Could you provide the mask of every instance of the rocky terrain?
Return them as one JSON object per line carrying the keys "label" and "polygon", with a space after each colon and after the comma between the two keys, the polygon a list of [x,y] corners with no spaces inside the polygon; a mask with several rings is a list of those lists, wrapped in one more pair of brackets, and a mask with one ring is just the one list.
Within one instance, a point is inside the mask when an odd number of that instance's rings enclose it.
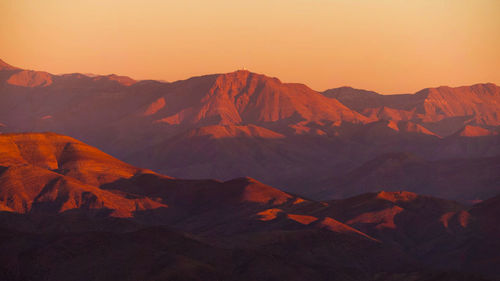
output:
{"label": "rocky terrain", "polygon": [[496,266],[500,260],[500,251],[498,222],[500,207],[498,196],[473,205],[465,205],[457,202],[405,191],[380,191],[337,200],[313,200],[283,191],[247,177],[225,181],[213,180],[186,180],[165,176],[146,169],[136,168],[76,139],[52,133],[0,134],[0,237],[0,278],[6,280],[214,280],[498,280],[500,272]]}

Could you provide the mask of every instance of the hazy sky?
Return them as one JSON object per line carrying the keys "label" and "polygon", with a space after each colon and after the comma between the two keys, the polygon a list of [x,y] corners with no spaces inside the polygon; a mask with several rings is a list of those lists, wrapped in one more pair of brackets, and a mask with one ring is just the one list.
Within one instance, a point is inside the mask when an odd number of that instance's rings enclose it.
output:
{"label": "hazy sky", "polygon": [[425,87],[444,85],[456,86],[484,82],[500,83],[500,0],[263,0],[244,1],[232,0],[181,0],[177,1],[143,0],[43,0],[0,0],[0,58],[15,66],[58,73],[76,72],[106,74],[113,73],[130,76],[137,79],[158,79],[173,81],[197,75],[235,71],[243,66],[252,71],[278,77],[283,81],[304,83],[317,90],[347,85],[387,93],[413,92]]}

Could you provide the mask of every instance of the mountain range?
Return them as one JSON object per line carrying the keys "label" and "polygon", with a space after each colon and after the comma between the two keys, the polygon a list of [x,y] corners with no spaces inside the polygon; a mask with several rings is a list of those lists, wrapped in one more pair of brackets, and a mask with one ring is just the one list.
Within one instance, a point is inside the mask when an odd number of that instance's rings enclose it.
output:
{"label": "mountain range", "polygon": [[[86,75],[77,73],[60,75],[39,71],[21,69],[0,61],[0,133],[53,132],[74,137],[132,164],[175,177],[194,179],[216,178],[223,181],[248,176],[281,189],[320,200],[341,198],[363,192],[407,190],[464,202],[486,199],[500,192],[500,182],[498,173],[500,146],[500,87],[490,83],[453,88],[449,87],[428,88],[414,94],[382,95],[374,92],[344,87],[317,92],[302,84],[284,83],[277,79],[243,70],[225,74],[207,75],[169,83],[149,80],[136,81],[128,77],[115,75]],[[443,177],[440,173],[453,173],[455,165],[463,172],[453,177]],[[409,164],[412,179],[395,175],[405,173]],[[372,181],[368,175],[377,175],[377,181]]]}
{"label": "mountain range", "polygon": [[0,278],[6,280],[302,280],[499,280],[500,272],[496,265],[500,260],[499,226],[500,197],[496,196],[473,205],[465,205],[455,201],[404,191],[384,191],[364,193],[344,199],[318,201],[280,190],[248,177],[238,178],[226,181],[178,179],[130,165],[76,139],[53,133],[0,134]]}

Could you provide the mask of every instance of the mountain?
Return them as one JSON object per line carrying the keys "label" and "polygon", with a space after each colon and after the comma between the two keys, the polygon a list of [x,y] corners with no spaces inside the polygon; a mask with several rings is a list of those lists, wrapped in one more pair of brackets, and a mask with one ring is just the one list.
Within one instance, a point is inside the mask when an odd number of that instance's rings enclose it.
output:
{"label": "mountain", "polygon": [[[129,216],[134,211],[141,211],[153,208],[167,208],[166,202],[175,204],[176,199],[193,201],[197,196],[202,204],[215,204],[215,200],[204,201],[208,198],[200,197],[203,192],[211,196],[208,188],[218,188],[225,191],[225,197],[219,199],[229,204],[244,202],[275,205],[283,204],[295,197],[248,178],[224,182],[210,180],[198,181],[178,180],[157,174],[151,171],[134,167],[116,159],[88,145],[69,137],[50,133],[24,133],[20,134],[0,134],[0,163],[1,171],[0,178],[2,204],[6,210],[22,213],[41,211],[60,212],[76,208],[109,209],[116,212],[129,211]],[[155,188],[160,184],[171,188]],[[181,188],[181,186],[190,186],[189,190]],[[49,208],[53,202],[57,208]],[[142,204],[148,205],[144,210]]]}
{"label": "mountain", "polygon": [[[131,164],[175,177],[195,179],[214,178],[225,181],[240,177],[252,177],[264,183],[307,196],[316,196],[324,179],[341,177],[370,160],[388,153],[410,153],[429,161],[489,158],[498,156],[500,152],[500,139],[498,121],[498,87],[492,84],[480,84],[466,87],[426,89],[414,94],[388,96],[346,87],[319,93],[301,84],[282,82],[278,79],[246,71],[201,76],[170,83],[149,80],[137,81],[126,76],[70,74],[55,75],[44,72],[10,67],[4,63],[0,73],[0,133],[37,132],[53,132],[77,138]],[[474,200],[479,198],[462,198],[466,200]]]}
{"label": "mountain", "polygon": [[0,178],[0,197],[2,210],[23,213],[43,212],[54,213],[84,208],[99,211],[109,210],[115,217],[132,216],[133,212],[153,208],[168,207],[163,204],[147,198],[132,198],[120,195],[100,189],[100,185],[123,178],[130,177],[143,171],[115,159],[94,148],[68,137],[52,134],[5,134],[0,136],[0,165],[1,169]]}
{"label": "mountain", "polygon": [[[415,280],[426,280],[430,278],[453,279],[459,276],[465,280],[487,280],[477,274],[485,273],[489,279],[500,274],[493,265],[498,258],[498,251],[481,252],[484,247],[497,248],[496,239],[482,239],[497,235],[498,203],[497,196],[471,207],[452,201],[406,192],[387,192],[369,193],[346,199],[321,202],[288,193],[247,177],[226,181],[177,179],[132,166],[75,139],[52,133],[0,134],[0,218],[1,226],[0,277],[4,280],[89,280],[118,280],[124,278],[151,280],[165,279],[174,280],[308,280],[373,280],[379,279],[404,280],[410,276]],[[471,258],[464,261],[460,257],[472,250]]]}
{"label": "mountain", "polygon": [[36,234],[32,233],[17,233],[1,231],[2,242],[0,242],[2,264],[0,268],[0,277],[4,280],[76,280],[119,280],[125,278],[131,280],[226,280],[229,270],[224,267],[230,264],[231,252],[216,248],[165,228],[157,227],[121,233],[105,232],[53,233]]}
{"label": "mountain", "polygon": [[458,200],[464,202],[487,198],[499,193],[500,177],[497,172],[500,168],[500,157],[444,160],[430,161],[409,153],[392,153],[382,155],[375,158],[339,177],[333,177],[322,180],[323,187],[315,197],[320,198],[337,198],[381,190],[393,191],[404,190]]}
{"label": "mountain", "polygon": [[[83,210],[98,217],[125,217],[148,221],[154,220],[197,233],[214,234],[222,235],[221,230],[229,233],[246,232],[246,229],[260,226],[247,224],[248,220],[255,221],[259,214],[271,208],[281,208],[285,214],[303,208],[315,208],[323,205],[282,191],[249,178],[239,178],[223,182],[216,180],[190,180],[176,179],[132,166],[116,159],[86,144],[69,137],[50,133],[25,133],[21,134],[0,134],[0,207],[4,211],[27,214],[53,215],[63,213],[70,213]],[[227,224],[225,228],[207,228],[207,224],[217,225],[216,222]]]}
{"label": "mountain", "polygon": [[[230,279],[249,280],[256,274],[273,277],[269,280],[277,280],[285,274],[292,276],[294,271],[281,255],[270,259],[266,252],[252,248],[224,249],[217,245],[232,241],[233,236],[272,231],[296,231],[298,236],[304,231],[311,234],[329,232],[326,236],[338,243],[344,239],[362,242],[365,246],[382,248],[371,238],[347,226],[325,230],[319,226],[309,226],[296,222],[294,215],[290,214],[291,219],[264,221],[260,215],[271,208],[280,209],[285,214],[306,208],[317,208],[323,205],[281,191],[249,178],[242,178],[224,182],[213,180],[185,180],[175,179],[131,166],[77,140],[52,133],[1,134],[0,173],[0,200],[3,211],[0,215],[3,227],[0,259],[7,262],[3,263],[2,275],[9,280],[48,278],[54,280],[68,274],[75,280],[86,280],[90,267],[97,278],[108,280],[130,275],[134,278],[177,278],[184,275],[183,280]],[[183,234],[177,234],[168,229],[153,227],[155,225],[166,225],[204,237],[216,244],[212,246]],[[313,267],[314,261],[298,267],[323,279],[326,273]],[[367,275],[366,269],[356,266],[355,273],[344,273]],[[138,255],[146,257],[138,265],[135,260]],[[61,250],[71,254],[72,258],[63,258]],[[119,268],[118,264],[127,265],[126,269],[112,270],[108,268]],[[102,256],[103,246],[93,247],[104,243],[107,254]],[[304,280],[305,272],[296,276],[297,280]],[[27,256],[21,254],[27,251],[32,253]],[[347,260],[360,259],[358,255]],[[88,250],[81,251],[82,246]]]}
{"label": "mountain", "polygon": [[[285,278],[289,280],[358,280],[406,280],[410,277],[414,280],[492,280],[473,274],[463,272],[423,270],[409,272],[388,270],[402,263],[386,252],[379,245],[362,243],[357,248],[370,253],[377,251],[376,259],[363,257],[361,253],[348,253],[346,247],[351,247],[360,241],[339,240],[329,236],[327,232],[292,233],[268,233],[265,240],[262,235],[254,238],[260,242],[255,248],[235,249],[222,248],[208,244],[190,235],[179,233],[162,226],[123,232],[95,231],[91,232],[53,233],[31,233],[0,231],[0,258],[3,262],[0,266],[0,277],[4,280],[90,280],[120,280],[124,278],[131,280],[279,280]],[[376,262],[386,271],[374,273],[366,267],[374,268],[369,262]],[[304,255],[304,250],[314,250],[311,254]],[[295,250],[292,243],[301,247]],[[276,241],[267,245],[266,240]]]}
{"label": "mountain", "polygon": [[493,136],[498,134],[498,132],[486,129],[478,126],[466,125],[464,128],[455,133],[455,135],[463,137],[476,137]]}
{"label": "mountain", "polygon": [[8,71],[13,70],[17,70],[19,69],[15,67],[8,64],[2,60],[0,58],[0,71]]}
{"label": "mountain", "polygon": [[[148,107],[145,113],[149,116],[153,115],[156,121],[172,125],[187,123],[194,124],[213,123],[221,125],[252,124],[289,120],[284,123],[289,123],[301,121],[318,122],[325,120],[344,120],[358,122],[366,120],[363,116],[349,109],[335,99],[331,100],[325,98],[320,94],[301,84],[290,84],[282,83],[276,78],[272,78],[247,71],[237,71],[232,73],[207,76],[189,79],[195,85],[193,90],[183,88],[163,96]],[[207,84],[201,85],[195,80],[201,80]],[[159,104],[171,105],[164,108],[159,106]]]}
{"label": "mountain", "polygon": [[389,98],[389,96],[382,95],[376,92],[359,89],[357,89],[350,87],[341,87],[337,88],[329,89],[321,93],[325,96],[330,98],[334,98],[338,100],[342,103],[358,112],[362,112],[364,109],[371,108],[379,108],[383,107],[388,103],[388,99],[394,100],[399,98],[409,96],[407,95],[393,95]]}
{"label": "mountain", "polygon": [[[133,104],[134,108],[130,114],[137,115],[134,119],[147,119],[161,128],[167,126],[182,125],[186,127],[205,125],[240,125],[265,123],[281,121],[285,124],[342,120],[352,122],[362,122],[368,120],[360,114],[346,107],[334,99],[329,99],[301,84],[283,84],[278,79],[244,71],[238,71],[226,74],[209,75],[171,83],[163,83],[151,81],[143,81],[139,83],[127,77],[119,77],[115,75],[91,77],[79,74],[57,76],[35,71],[20,70],[10,75],[3,83],[7,97],[12,92],[20,92],[15,100],[6,100],[18,107],[17,111],[25,111],[32,120],[48,116],[53,120],[73,113],[72,119],[82,121],[84,111],[88,100],[97,99],[102,102],[110,102],[106,105],[123,113],[131,109],[118,107],[130,103],[129,98],[136,98],[137,92],[149,91],[140,95],[141,102]],[[45,98],[35,101],[41,103],[36,105],[40,112],[27,112],[29,108],[22,102],[33,99],[33,91],[42,91]],[[19,128],[29,125],[19,121],[10,114],[2,118]],[[126,116],[101,116],[109,122],[118,121],[112,120]],[[67,105],[78,103],[78,108],[67,108]],[[57,92],[72,90],[61,97]],[[39,86],[45,89],[29,89]],[[96,108],[96,113],[105,113]]]}
{"label": "mountain", "polygon": [[448,272],[460,267],[465,272],[480,272],[491,276],[497,274],[493,268],[498,262],[497,252],[500,245],[497,240],[491,238],[499,235],[498,228],[493,217],[498,215],[498,196],[486,200],[471,207],[467,207],[455,202],[403,191],[397,192],[384,192],[359,195],[348,199],[329,202],[330,208],[326,210],[327,214],[336,217],[343,222],[385,242],[396,245],[425,264],[434,266]]}
{"label": "mountain", "polygon": [[404,248],[415,247],[416,244],[427,243],[431,239],[446,232],[446,227],[451,227],[451,223],[445,226],[446,222],[443,218],[448,214],[467,210],[466,206],[456,202],[428,196],[419,195],[415,193],[404,191],[381,191],[374,193],[366,193],[345,199],[329,201],[329,208],[325,210],[326,214],[334,216],[343,222],[385,242],[397,243]]}
{"label": "mountain", "polygon": [[341,88],[328,90],[322,93],[328,97],[334,98],[368,117],[399,121],[406,121],[410,120],[419,123],[431,131],[443,137],[450,135],[461,129],[464,125],[483,126],[487,128],[494,128],[500,125],[499,115],[500,87],[491,83],[451,88],[445,86],[434,88],[426,88],[414,94],[390,95],[382,95],[368,91],[349,88]]}

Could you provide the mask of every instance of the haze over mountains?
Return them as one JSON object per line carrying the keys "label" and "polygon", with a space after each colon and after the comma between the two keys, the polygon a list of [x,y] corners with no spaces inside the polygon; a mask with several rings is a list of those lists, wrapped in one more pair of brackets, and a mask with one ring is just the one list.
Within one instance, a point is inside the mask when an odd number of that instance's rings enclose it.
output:
{"label": "haze over mountains", "polygon": [[284,280],[456,280],[494,280],[500,276],[498,268],[498,214],[500,203],[497,196],[470,207],[453,201],[407,192],[386,192],[367,193],[342,200],[317,201],[284,192],[247,177],[226,181],[177,179],[129,165],[73,138],[51,133],[0,134],[0,204],[1,208],[0,277],[4,280],[117,280],[125,278],[136,280]]}
{"label": "haze over mountains", "polygon": [[[0,62],[0,132],[56,132],[80,139],[134,165],[172,176],[184,178],[213,178],[224,180],[248,176],[282,189],[318,199],[328,199],[381,190],[406,190],[468,202],[493,196],[500,192],[500,180],[497,171],[500,149],[500,87],[493,84],[481,84],[456,88],[442,87],[425,89],[414,94],[386,95],[346,87],[317,92],[302,84],[282,83],[278,79],[245,71],[196,77],[176,82],[138,81],[118,75],[90,76],[79,74],[54,75],[44,72],[20,69]],[[453,163],[460,167],[460,176],[443,178],[440,173],[430,175],[427,170],[455,173],[454,169],[446,168]],[[411,181],[405,176],[393,176],[408,172],[406,160],[391,160],[394,155],[404,155],[411,163]],[[370,175],[376,175],[377,181],[371,180]]]}

